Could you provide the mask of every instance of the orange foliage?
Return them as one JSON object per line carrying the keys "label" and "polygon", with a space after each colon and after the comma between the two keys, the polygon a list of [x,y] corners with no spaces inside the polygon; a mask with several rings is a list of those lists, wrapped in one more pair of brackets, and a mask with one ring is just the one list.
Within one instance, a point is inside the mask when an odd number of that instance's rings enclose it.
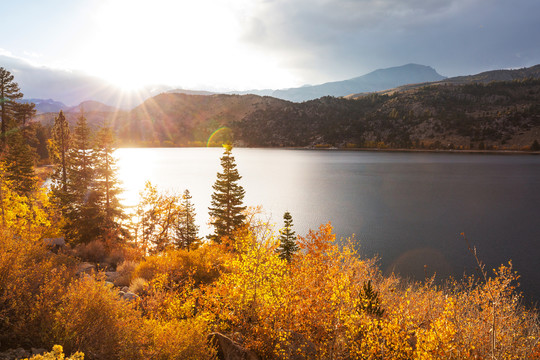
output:
{"label": "orange foliage", "polygon": [[[507,359],[534,358],[532,354],[539,339],[539,330],[535,311],[522,308],[513,285],[516,277],[510,266],[502,266],[484,283],[469,278],[443,289],[434,285],[432,278],[421,284],[405,284],[394,276],[382,277],[373,260],[361,260],[349,244],[338,248],[331,226],[327,223],[298,241],[302,251],[298,253],[289,265],[275,254],[276,238],[270,237],[255,238],[252,231],[240,232],[235,240],[237,252],[226,265],[230,270],[201,292],[201,309],[213,325],[213,330],[228,333],[264,358],[287,359],[298,353],[309,358],[332,359],[427,359],[502,358]],[[491,338],[495,333],[495,343]]]}

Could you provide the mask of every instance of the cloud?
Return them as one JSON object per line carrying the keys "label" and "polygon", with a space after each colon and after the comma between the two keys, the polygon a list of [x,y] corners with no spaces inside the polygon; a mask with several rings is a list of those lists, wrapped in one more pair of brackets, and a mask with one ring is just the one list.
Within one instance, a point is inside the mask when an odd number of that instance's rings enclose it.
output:
{"label": "cloud", "polygon": [[356,76],[375,69],[415,62],[433,66],[446,75],[458,75],[495,68],[518,67],[540,62],[540,51],[531,40],[531,35],[540,33],[540,2],[533,0],[518,0],[510,2],[502,0],[298,0],[257,1],[249,19],[245,20],[243,40],[268,51],[282,56],[286,65],[304,73],[305,77],[326,80]]}

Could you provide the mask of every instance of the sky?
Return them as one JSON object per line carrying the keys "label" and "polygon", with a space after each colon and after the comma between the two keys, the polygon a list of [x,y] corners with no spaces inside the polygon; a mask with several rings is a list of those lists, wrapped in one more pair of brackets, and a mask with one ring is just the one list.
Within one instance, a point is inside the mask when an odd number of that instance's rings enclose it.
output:
{"label": "sky", "polygon": [[468,75],[490,70],[527,67],[540,63],[540,0],[190,0],[2,0],[0,55],[26,61],[35,66],[58,70],[83,73],[102,78],[126,89],[152,84],[160,84],[187,89],[218,90],[278,89],[348,79],[379,69],[413,63],[431,66],[444,76]]}

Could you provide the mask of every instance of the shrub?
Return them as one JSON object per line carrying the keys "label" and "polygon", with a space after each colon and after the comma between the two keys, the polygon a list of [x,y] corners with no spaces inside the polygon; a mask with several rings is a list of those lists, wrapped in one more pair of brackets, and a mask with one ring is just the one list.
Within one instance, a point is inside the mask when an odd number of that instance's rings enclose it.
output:
{"label": "shrub", "polygon": [[208,327],[205,321],[200,318],[192,318],[185,320],[175,320],[164,322],[156,320],[147,320],[145,323],[149,333],[153,339],[153,343],[148,350],[147,358],[159,360],[194,360],[215,359],[215,350],[209,346],[206,340],[208,332]]}
{"label": "shrub", "polygon": [[134,342],[137,338],[136,333],[140,331],[142,324],[140,314],[134,309],[130,303],[120,299],[116,291],[107,286],[105,282],[91,277],[86,277],[73,282],[68,288],[61,300],[61,305],[55,315],[54,324],[56,337],[55,341],[64,345],[68,352],[81,351],[90,359],[110,360],[117,359],[136,359],[138,355],[138,345]]}
{"label": "shrub", "polygon": [[133,278],[139,277],[149,281],[153,280],[158,274],[168,274],[168,278],[172,286],[180,286],[190,279],[194,281],[195,285],[206,284],[210,283],[217,279],[224,268],[223,264],[228,255],[223,253],[216,245],[206,245],[192,251],[182,250],[172,250],[159,254],[148,257],[138,265],[133,274]]}
{"label": "shrub", "polygon": [[52,330],[52,317],[59,304],[59,299],[63,294],[74,272],[74,262],[62,255],[56,255],[48,251],[42,242],[26,238],[21,238],[6,230],[0,230],[0,342],[2,346],[9,347],[23,346],[28,347],[38,347],[51,346]]}
{"label": "shrub", "polygon": [[26,360],[83,360],[84,358],[84,354],[80,352],[76,352],[76,353],[69,357],[65,357],[64,353],[63,352],[63,347],[60,345],[54,345],[53,348],[51,352],[46,353],[42,355],[35,355],[33,356],[29,359],[23,359]]}
{"label": "shrub", "polygon": [[100,240],[94,240],[86,244],[80,244],[75,247],[74,252],[75,256],[79,257],[83,261],[87,261],[97,263],[103,263],[107,260],[108,253],[104,243]]}
{"label": "shrub", "polygon": [[131,292],[132,292],[138,295],[141,295],[145,293],[148,287],[148,282],[144,279],[139,277],[132,280],[129,287]]}
{"label": "shrub", "polygon": [[132,275],[138,264],[136,262],[132,261],[124,261],[117,267],[117,271],[119,275],[114,281],[115,286],[123,287],[124,286],[130,286],[132,278]]}

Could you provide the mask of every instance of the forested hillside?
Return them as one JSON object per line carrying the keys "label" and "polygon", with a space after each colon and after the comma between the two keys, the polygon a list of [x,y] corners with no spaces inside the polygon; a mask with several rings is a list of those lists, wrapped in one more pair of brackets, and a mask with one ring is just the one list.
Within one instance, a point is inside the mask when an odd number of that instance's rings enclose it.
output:
{"label": "forested hillside", "polygon": [[248,146],[313,146],[328,145],[342,147],[469,149],[524,149],[540,137],[540,80],[522,80],[509,82],[494,82],[486,84],[446,85],[434,85],[388,95],[370,94],[352,100],[328,97],[298,104],[291,103],[277,109],[257,110],[241,120],[233,123],[236,139],[241,140]]}

